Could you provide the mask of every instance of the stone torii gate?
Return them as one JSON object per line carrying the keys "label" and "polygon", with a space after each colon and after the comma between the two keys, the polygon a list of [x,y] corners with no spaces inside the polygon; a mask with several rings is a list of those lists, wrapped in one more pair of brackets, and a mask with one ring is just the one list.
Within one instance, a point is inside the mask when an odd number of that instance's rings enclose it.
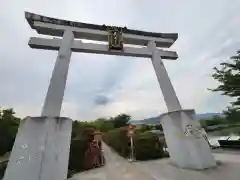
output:
{"label": "stone torii gate", "polygon": [[[167,144],[171,159],[178,166],[184,168],[203,169],[215,166],[215,162],[208,144],[204,138],[201,127],[195,119],[195,110],[183,110],[180,104],[163,63],[162,59],[174,60],[178,58],[177,53],[159,49],[159,47],[168,48],[177,40],[178,34],[146,32],[124,28],[103,26],[69,21],[51,18],[27,12],[25,12],[25,16],[31,28],[37,31],[39,34],[63,37],[50,39],[35,37],[31,37],[29,43],[30,48],[49,50],[58,50],[58,55],[42,111],[41,117],[26,117],[21,123],[14,145],[5,175],[3,180],[62,180],[66,179],[68,163],[71,132],[72,121],[68,118],[60,117],[60,113],[64,94],[71,55],[72,52],[79,52],[138,57],[151,58],[152,62],[168,111],[163,117],[162,123]],[[74,39],[86,39],[96,41],[108,42],[108,44],[85,43],[79,40]],[[138,45],[142,47],[136,47],[124,46],[125,44]]]}

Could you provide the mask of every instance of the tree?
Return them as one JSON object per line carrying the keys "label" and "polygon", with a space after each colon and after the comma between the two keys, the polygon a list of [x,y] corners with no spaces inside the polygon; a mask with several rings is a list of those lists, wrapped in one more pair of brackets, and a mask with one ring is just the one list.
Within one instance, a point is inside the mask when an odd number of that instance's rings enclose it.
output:
{"label": "tree", "polygon": [[113,120],[114,128],[119,128],[127,125],[127,124],[131,117],[129,115],[125,114],[122,114],[118,115],[110,120]]}
{"label": "tree", "polygon": [[14,109],[0,109],[0,156],[5,154],[6,152],[11,151],[15,138],[17,132],[20,119],[15,117],[14,114],[15,114],[13,110]]}
{"label": "tree", "polygon": [[141,133],[152,130],[152,127],[148,125],[144,124],[142,124],[140,128],[136,130],[136,133]]}
{"label": "tree", "polygon": [[226,111],[223,111],[225,115],[227,120],[233,123],[238,122],[240,121],[240,116],[239,109],[232,107],[228,107]]}
{"label": "tree", "polygon": [[102,132],[106,132],[113,129],[114,127],[113,121],[107,120],[109,119],[100,118],[96,120],[97,121],[92,122],[92,124],[94,127]]}
{"label": "tree", "polygon": [[162,125],[160,123],[159,125],[155,125],[156,130],[159,130],[163,131]]}
{"label": "tree", "polygon": [[211,76],[221,84],[216,88],[214,89],[210,89],[214,92],[221,92],[223,96],[224,95],[235,98],[236,100],[232,102],[230,108],[229,106],[227,111],[225,111],[227,116],[230,115],[232,110],[234,110],[235,114],[237,111],[238,117],[240,114],[239,109],[240,111],[240,50],[238,50],[237,53],[237,55],[230,57],[230,62],[225,62],[220,64],[221,67],[220,68],[214,67],[215,73]]}

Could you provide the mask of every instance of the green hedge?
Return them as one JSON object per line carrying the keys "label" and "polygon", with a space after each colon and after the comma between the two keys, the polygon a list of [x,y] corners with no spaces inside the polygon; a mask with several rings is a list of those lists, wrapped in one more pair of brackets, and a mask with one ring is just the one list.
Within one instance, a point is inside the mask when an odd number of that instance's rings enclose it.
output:
{"label": "green hedge", "polygon": [[78,140],[74,140],[71,142],[69,158],[69,163],[68,167],[69,171],[73,171],[78,172],[85,170],[84,165],[84,154],[87,149],[87,140],[85,139],[80,139]]}
{"label": "green hedge", "polygon": [[93,128],[87,124],[80,122],[75,121],[73,124],[72,135],[71,141],[69,158],[68,173],[68,177],[71,177],[73,174],[86,170],[85,163],[85,153],[88,147],[88,142],[92,141],[93,140],[93,136],[94,128]]}
{"label": "green hedge", "polygon": [[127,129],[125,128],[120,128],[112,130],[111,130],[104,134],[103,139],[106,143],[116,151],[120,156],[124,157],[128,157],[130,152],[129,145],[130,142],[128,137],[127,136]]}
{"label": "green hedge", "polygon": [[[162,143],[158,140],[157,136],[150,132],[145,132],[143,133],[137,133],[135,137],[134,138],[134,150],[135,156],[137,160],[147,160],[161,158],[167,156],[164,152],[163,149],[163,143]],[[128,137],[127,136],[127,129],[125,128],[119,128],[107,132],[104,136],[104,141],[117,152],[120,156],[125,157],[129,157],[130,151],[130,141]]]}
{"label": "green hedge", "polygon": [[3,162],[5,163],[0,163],[0,179],[2,179],[4,175],[6,167],[7,167],[7,162]]}
{"label": "green hedge", "polygon": [[158,140],[157,136],[150,132],[143,132],[145,133],[138,134],[134,140],[135,154],[136,159],[139,160],[147,160],[160,158],[164,157],[163,144]]}

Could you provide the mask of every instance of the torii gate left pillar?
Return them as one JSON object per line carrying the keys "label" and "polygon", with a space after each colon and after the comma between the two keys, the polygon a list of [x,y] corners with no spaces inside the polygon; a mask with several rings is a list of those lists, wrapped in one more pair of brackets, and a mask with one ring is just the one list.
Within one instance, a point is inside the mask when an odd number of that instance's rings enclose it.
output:
{"label": "torii gate left pillar", "polygon": [[41,117],[27,117],[21,123],[14,145],[5,175],[3,180],[65,180],[67,176],[67,171],[71,132],[71,120],[67,118],[60,118],[60,114],[69,65],[72,51],[77,52],[82,52],[104,54],[130,56],[151,58],[156,75],[159,83],[169,112],[165,116],[163,120],[163,128],[171,159],[177,166],[186,168],[201,169],[212,167],[216,165],[212,155],[208,144],[202,136],[197,137],[193,135],[185,136],[185,128],[190,126],[193,127],[193,131],[200,126],[193,120],[196,112],[192,111],[182,110],[179,102],[161,58],[170,59],[177,59],[177,52],[163,51],[156,47],[170,47],[176,39],[176,36],[171,34],[154,33],[125,29],[123,35],[124,41],[129,44],[148,46],[142,48],[124,47],[122,51],[109,51],[107,45],[99,44],[84,43],[74,40],[74,38],[79,38],[102,41],[107,41],[108,33],[102,26],[79,23],[72,22],[45,17],[36,14],[26,13],[26,17],[31,27],[41,34],[56,36],[62,36],[63,39],[30,38],[29,44],[32,48],[55,50],[59,51],[43,108]]}
{"label": "torii gate left pillar", "polygon": [[4,180],[64,180],[67,178],[68,170],[68,164],[72,125],[72,120],[64,117],[60,117],[62,103],[71,56],[71,48],[74,38],[73,31],[65,31],[63,37],[60,49],[59,50],[57,59],[55,64],[47,93],[41,115],[40,117],[27,117],[21,121],[17,136],[14,145],[4,177]]}
{"label": "torii gate left pillar", "polygon": [[53,70],[52,75],[45,100],[44,105],[42,109],[42,116],[60,116],[60,115],[64,93],[65,88],[67,79],[68,71],[72,52],[71,47],[73,43],[74,39],[74,35],[72,31],[68,30],[66,30],[63,35],[63,37],[61,45],[59,50],[57,59]]}

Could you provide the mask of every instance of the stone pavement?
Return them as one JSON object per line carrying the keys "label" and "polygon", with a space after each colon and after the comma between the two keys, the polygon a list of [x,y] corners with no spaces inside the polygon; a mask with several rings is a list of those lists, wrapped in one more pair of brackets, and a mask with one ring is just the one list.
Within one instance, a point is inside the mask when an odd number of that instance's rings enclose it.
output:
{"label": "stone pavement", "polygon": [[142,171],[136,166],[132,163],[130,163],[123,158],[118,155],[107,146],[103,143],[104,157],[105,155],[106,162],[106,166],[84,172],[80,173],[76,175],[72,178],[69,179],[71,180],[154,180],[152,177]]}
{"label": "stone pavement", "polygon": [[76,175],[69,180],[240,180],[240,154],[214,153],[215,159],[221,163],[215,168],[201,171],[182,169],[178,168],[172,165],[169,158],[158,160],[149,161],[137,162],[132,163],[127,161],[119,156],[107,146],[103,144],[104,153],[106,160],[106,165],[103,167],[95,169],[80,173]]}
{"label": "stone pavement", "polygon": [[214,156],[218,163],[218,166],[215,168],[204,170],[203,171],[195,170],[182,169],[178,168],[171,164],[169,159],[156,160],[152,161],[138,162],[134,163],[136,166],[140,168],[157,180],[212,180],[240,180],[240,155],[238,154],[226,154],[220,153],[222,154],[215,153]]}

